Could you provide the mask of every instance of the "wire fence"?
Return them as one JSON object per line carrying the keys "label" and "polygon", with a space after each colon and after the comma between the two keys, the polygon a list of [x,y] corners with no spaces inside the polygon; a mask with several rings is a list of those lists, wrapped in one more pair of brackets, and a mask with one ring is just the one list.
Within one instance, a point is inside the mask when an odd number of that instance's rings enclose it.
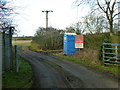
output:
{"label": "wire fence", "polygon": [[2,34],[0,32],[0,90],[2,89]]}
{"label": "wire fence", "polygon": [[2,68],[2,72],[4,72],[11,71],[13,67],[13,59],[12,55],[13,57],[12,52],[12,38],[10,34],[7,34],[3,32],[0,32],[0,58],[2,62],[2,66],[1,64]]}

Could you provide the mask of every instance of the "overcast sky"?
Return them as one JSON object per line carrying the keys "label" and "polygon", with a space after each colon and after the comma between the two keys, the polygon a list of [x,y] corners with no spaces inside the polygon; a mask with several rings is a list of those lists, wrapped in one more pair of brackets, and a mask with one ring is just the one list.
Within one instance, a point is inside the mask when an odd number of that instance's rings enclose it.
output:
{"label": "overcast sky", "polygon": [[[72,3],[76,0],[15,0],[15,2],[14,4],[18,7],[16,11],[21,14],[19,14],[14,16],[14,23],[18,25],[17,29],[20,31],[19,35],[29,36],[33,36],[35,33],[35,32],[39,26],[44,27],[46,27],[46,17],[45,13],[42,13],[42,10],[53,10],[53,12],[50,12],[48,16],[49,16],[48,25],[49,26],[51,26],[55,28],[64,29],[70,25],[76,23],[77,21],[77,8],[74,7]],[[83,7],[79,7],[78,12],[78,18],[83,17],[81,16],[87,15],[87,14],[89,10],[87,6]]]}

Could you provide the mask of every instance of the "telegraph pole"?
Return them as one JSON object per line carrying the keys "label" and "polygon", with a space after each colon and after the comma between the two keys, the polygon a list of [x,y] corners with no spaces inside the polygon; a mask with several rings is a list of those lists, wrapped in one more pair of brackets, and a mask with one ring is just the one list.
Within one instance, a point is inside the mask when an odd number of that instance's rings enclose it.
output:
{"label": "telegraph pole", "polygon": [[46,31],[48,31],[48,13],[50,12],[54,12],[51,10],[46,10],[41,12],[45,12],[46,14]]}

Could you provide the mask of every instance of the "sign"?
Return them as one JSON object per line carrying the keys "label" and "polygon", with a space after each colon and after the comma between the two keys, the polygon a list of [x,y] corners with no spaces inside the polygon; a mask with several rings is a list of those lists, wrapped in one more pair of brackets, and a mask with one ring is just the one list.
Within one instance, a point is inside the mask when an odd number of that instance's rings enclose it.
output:
{"label": "sign", "polygon": [[76,35],[75,38],[75,48],[83,48],[83,35]]}

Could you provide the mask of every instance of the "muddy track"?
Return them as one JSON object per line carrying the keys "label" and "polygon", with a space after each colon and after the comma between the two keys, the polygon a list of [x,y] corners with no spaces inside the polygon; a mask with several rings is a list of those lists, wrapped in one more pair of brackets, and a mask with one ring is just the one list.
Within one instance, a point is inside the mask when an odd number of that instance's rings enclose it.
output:
{"label": "muddy track", "polygon": [[[32,67],[34,75],[34,79],[35,83],[34,82],[33,87],[40,88],[57,88],[68,88],[72,87],[85,88],[118,88],[118,80],[109,78],[102,74],[98,73],[95,72],[90,70],[85,67],[69,62],[55,57],[38,53],[30,51],[27,47],[23,47],[23,49],[24,51],[20,53],[20,56],[30,63]],[[57,65],[63,69],[67,72],[68,72],[66,76],[66,73],[65,75],[55,69],[43,61],[46,60],[47,60]],[[44,60],[42,60],[43,58]]]}

